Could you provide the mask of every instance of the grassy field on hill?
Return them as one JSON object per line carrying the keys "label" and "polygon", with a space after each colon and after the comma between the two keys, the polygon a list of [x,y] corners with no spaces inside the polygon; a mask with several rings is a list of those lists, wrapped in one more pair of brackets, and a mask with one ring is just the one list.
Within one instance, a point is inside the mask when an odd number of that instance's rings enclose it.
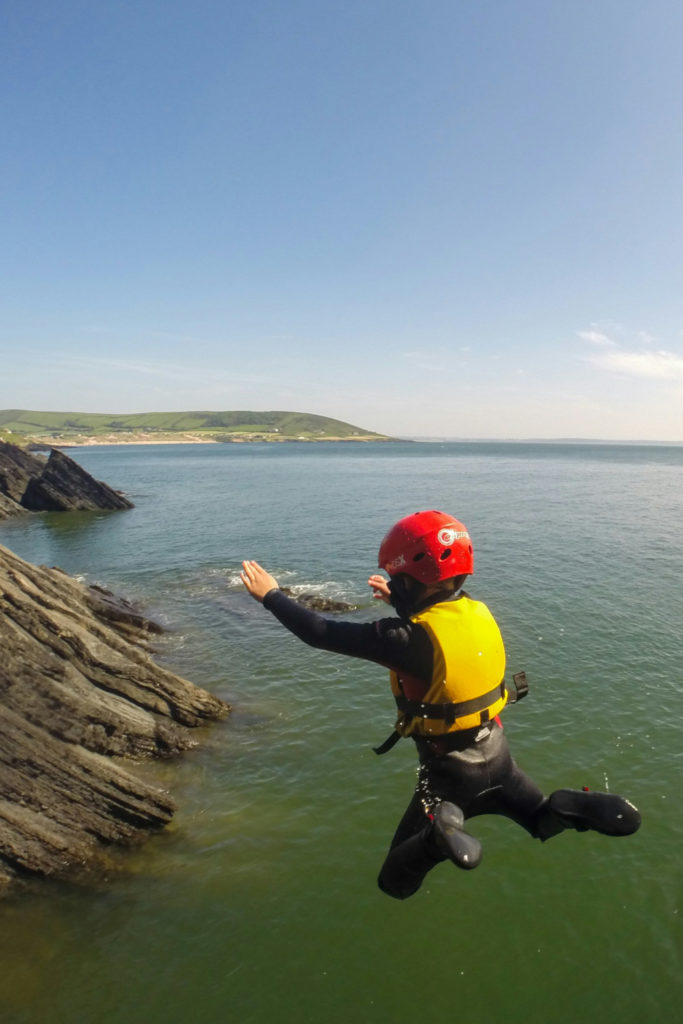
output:
{"label": "grassy field on hill", "polygon": [[250,440],[378,440],[386,437],[342,421],[313,414],[281,411],[235,411],[215,412],[203,411],[146,413],[121,415],[68,412],[45,412],[25,410],[0,410],[0,438],[20,444],[29,443],[77,444],[143,442],[183,440],[198,442]]}

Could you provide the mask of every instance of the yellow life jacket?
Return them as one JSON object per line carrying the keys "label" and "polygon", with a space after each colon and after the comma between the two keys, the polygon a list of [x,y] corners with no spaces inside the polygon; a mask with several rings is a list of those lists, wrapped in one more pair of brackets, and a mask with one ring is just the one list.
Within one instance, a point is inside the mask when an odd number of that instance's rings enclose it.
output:
{"label": "yellow life jacket", "polygon": [[392,671],[390,677],[392,690],[399,710],[396,731],[401,736],[441,736],[455,731],[477,727],[497,715],[507,703],[508,695],[504,684],[505,656],[503,641],[496,622],[486,605],[463,595],[458,599],[435,604],[411,617],[411,621],[423,627],[428,633],[433,645],[433,668],[431,681]]}

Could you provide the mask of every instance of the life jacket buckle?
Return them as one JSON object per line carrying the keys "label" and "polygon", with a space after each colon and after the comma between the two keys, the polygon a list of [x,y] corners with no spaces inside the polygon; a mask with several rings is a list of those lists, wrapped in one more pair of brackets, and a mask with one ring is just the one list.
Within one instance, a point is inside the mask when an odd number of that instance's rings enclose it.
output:
{"label": "life jacket buckle", "polygon": [[514,685],[514,691],[511,689],[508,690],[508,704],[513,704],[524,698],[528,694],[529,686],[525,671],[516,672],[512,677],[512,681]]}

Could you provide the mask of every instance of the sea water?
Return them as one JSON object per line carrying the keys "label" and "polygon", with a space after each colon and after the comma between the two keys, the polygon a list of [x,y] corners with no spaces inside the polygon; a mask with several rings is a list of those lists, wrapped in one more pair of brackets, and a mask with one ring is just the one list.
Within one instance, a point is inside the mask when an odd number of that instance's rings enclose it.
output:
{"label": "sea water", "polygon": [[[167,627],[156,653],[162,663],[232,703],[230,718],[201,732],[201,744],[180,761],[135,768],[172,791],[179,808],[172,826],[142,848],[118,857],[109,876],[82,884],[40,883],[28,896],[0,903],[0,1011],[4,1024],[150,1024],[408,1022],[459,1018],[470,1024],[570,1024],[589,1019],[611,1024],[674,1019],[680,1010],[683,654],[683,448],[633,445],[326,443],[85,448],[70,452],[91,474],[128,493],[136,508],[116,513],[47,514],[1,525],[0,542],[31,561],[55,566],[132,598]],[[640,807],[644,822],[637,835],[622,839],[571,832],[540,845],[508,820],[488,817],[470,823],[485,848],[482,866],[468,874],[442,863],[408,902],[393,901],[377,889],[375,877],[415,781],[415,753],[407,741],[380,759],[370,749],[390,732],[394,714],[384,669],[306,648],[243,591],[238,576],[241,559],[256,558],[286,585],[354,603],[358,622],[385,611],[366,587],[383,533],[399,516],[429,507],[451,511],[468,524],[474,541],[476,570],[468,591],[488,604],[502,626],[510,672],[526,669],[531,694],[503,715],[514,757],[546,789],[585,786],[625,794]]]}

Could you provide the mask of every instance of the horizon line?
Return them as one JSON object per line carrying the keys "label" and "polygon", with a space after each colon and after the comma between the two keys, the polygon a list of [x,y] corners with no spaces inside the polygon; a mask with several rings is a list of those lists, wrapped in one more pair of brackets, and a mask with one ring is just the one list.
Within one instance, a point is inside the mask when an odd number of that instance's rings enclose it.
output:
{"label": "horizon line", "polygon": [[668,446],[683,446],[683,440],[671,440],[636,438],[621,439],[571,436],[567,437],[558,436],[550,437],[475,437],[436,435],[411,435],[409,436],[399,436],[398,440],[407,440],[426,443],[503,443],[552,444],[596,444]]}

